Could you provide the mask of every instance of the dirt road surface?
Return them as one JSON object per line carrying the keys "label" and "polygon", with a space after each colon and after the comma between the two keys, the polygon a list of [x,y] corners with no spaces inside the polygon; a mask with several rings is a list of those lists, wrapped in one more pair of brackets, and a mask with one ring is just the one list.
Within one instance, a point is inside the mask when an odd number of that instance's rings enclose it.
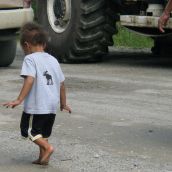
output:
{"label": "dirt road surface", "polygon": [[[29,141],[22,140],[20,137],[19,125],[22,109],[22,105],[14,109],[7,109],[1,106],[0,109],[0,172],[167,172],[172,171],[172,58],[152,57],[148,50],[142,50],[136,51],[123,49],[119,50],[111,49],[110,55],[106,57],[104,61],[100,63],[86,64],[60,64],[66,77],[66,82],[68,102],[71,106],[73,110],[72,114],[58,111],[54,129],[50,141],[54,146],[56,151],[53,155],[49,166],[47,167],[32,165],[31,162],[37,158],[38,149],[34,144]],[[0,68],[0,104],[17,97],[23,81],[19,76],[23,55],[20,49],[18,49],[16,59],[10,68]]]}

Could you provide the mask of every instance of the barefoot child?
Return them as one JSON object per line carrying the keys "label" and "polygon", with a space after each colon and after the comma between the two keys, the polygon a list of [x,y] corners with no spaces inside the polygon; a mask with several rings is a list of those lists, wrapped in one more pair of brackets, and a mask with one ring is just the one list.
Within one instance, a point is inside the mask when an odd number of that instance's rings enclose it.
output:
{"label": "barefoot child", "polygon": [[50,157],[54,150],[52,145],[48,143],[48,138],[51,134],[53,124],[55,119],[57,106],[60,101],[60,107],[61,111],[66,110],[71,114],[71,110],[66,104],[66,96],[64,82],[65,79],[58,62],[54,57],[44,52],[46,46],[47,40],[47,35],[41,27],[33,23],[29,23],[25,24],[21,30],[21,38],[20,42],[23,49],[26,55],[22,66],[21,75],[24,79],[23,86],[17,99],[16,100],[5,103],[4,106],[14,108],[20,104],[24,101],[24,110],[22,115],[20,127],[21,129],[21,135],[24,137],[29,137],[35,144],[39,146],[40,152],[38,160],[34,161],[33,164],[47,165],[49,161]]}

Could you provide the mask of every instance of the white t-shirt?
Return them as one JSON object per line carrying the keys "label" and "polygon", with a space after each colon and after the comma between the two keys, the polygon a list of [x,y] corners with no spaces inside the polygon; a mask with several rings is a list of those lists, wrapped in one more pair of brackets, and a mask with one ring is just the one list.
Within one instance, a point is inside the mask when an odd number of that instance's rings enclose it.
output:
{"label": "white t-shirt", "polygon": [[37,52],[26,56],[23,62],[22,70],[21,71],[21,75],[22,77],[26,76],[30,76],[34,77],[34,82],[32,87],[29,93],[25,99],[24,102],[24,112],[31,114],[43,114],[56,113],[57,111],[57,107],[59,103],[60,99],[60,85],[65,79],[59,64],[57,60],[52,56],[47,53],[43,52]]}

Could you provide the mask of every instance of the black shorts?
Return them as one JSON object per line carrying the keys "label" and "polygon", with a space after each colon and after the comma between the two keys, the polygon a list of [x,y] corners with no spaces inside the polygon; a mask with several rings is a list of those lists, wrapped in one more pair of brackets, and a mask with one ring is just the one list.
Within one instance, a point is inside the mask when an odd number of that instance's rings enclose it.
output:
{"label": "black shorts", "polygon": [[26,138],[28,137],[33,141],[34,141],[39,138],[47,138],[51,135],[52,129],[55,119],[56,114],[37,114],[33,115],[23,112],[21,119],[20,127],[21,131],[21,135]]}

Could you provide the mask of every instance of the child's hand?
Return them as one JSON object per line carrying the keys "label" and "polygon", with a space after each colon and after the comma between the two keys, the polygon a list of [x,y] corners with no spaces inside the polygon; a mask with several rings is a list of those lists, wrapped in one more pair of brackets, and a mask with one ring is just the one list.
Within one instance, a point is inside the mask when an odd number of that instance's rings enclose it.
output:
{"label": "child's hand", "polygon": [[20,104],[21,104],[21,101],[17,100],[15,100],[13,101],[4,103],[3,106],[5,106],[7,109],[9,107],[14,108]]}
{"label": "child's hand", "polygon": [[67,105],[61,105],[60,108],[61,111],[65,110],[69,112],[70,113],[72,113],[71,108]]}

